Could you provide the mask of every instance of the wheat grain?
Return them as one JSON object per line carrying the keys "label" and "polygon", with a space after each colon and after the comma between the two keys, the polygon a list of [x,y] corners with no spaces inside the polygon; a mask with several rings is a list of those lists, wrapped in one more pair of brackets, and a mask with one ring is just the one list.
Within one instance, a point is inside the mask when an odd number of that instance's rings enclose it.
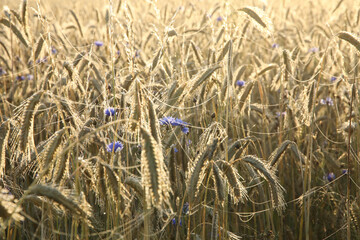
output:
{"label": "wheat grain", "polygon": [[193,41],[190,41],[190,43],[192,47],[192,49],[199,64],[200,65],[202,65],[202,60],[201,53],[199,53],[199,51],[195,45]]}
{"label": "wheat grain", "polygon": [[228,52],[232,44],[232,40],[229,40],[225,45],[223,49],[222,50],[222,51],[217,60],[217,62],[221,62],[224,58],[225,56]]}
{"label": "wheat grain", "polygon": [[189,91],[189,95],[190,94],[195,90],[202,84],[203,84],[203,82],[211,76],[213,72],[214,72],[221,67],[218,64],[217,66],[210,68],[209,68],[195,81],[193,85]]}
{"label": "wheat grain", "polygon": [[149,118],[150,124],[151,134],[154,138],[156,141],[156,142],[160,143],[161,141],[159,134],[159,123],[154,106],[151,100],[152,99],[148,99],[148,104]]}
{"label": "wheat grain", "polygon": [[84,37],[81,25],[74,11],[70,9],[71,10],[69,10],[71,14],[75,20],[75,21],[77,25],[78,29],[80,32],[81,37]]}
{"label": "wheat grain", "polygon": [[80,207],[80,204],[76,203],[75,199],[73,199],[67,196],[66,191],[57,188],[53,186],[43,185],[39,185],[39,184],[31,187],[26,191],[26,195],[33,194],[39,196],[43,196],[48,198],[58,203],[63,206],[67,209],[73,214],[75,214],[83,218],[87,218],[89,214],[87,209]]}
{"label": "wheat grain", "polygon": [[142,96],[140,82],[138,81],[136,81],[135,86],[135,90],[134,88],[135,94],[133,94],[133,114],[132,119],[136,120],[132,122],[131,125],[131,130],[134,131],[135,131],[136,128],[141,125],[142,111]]}
{"label": "wheat grain", "polygon": [[[10,54],[4,42],[2,41],[0,41],[0,44],[3,48],[5,52],[9,59],[11,58]],[[5,60],[3,57],[4,60],[3,60],[5,63]]]}
{"label": "wheat grain", "polygon": [[259,26],[258,28],[262,31],[266,32],[269,35],[271,35],[273,31],[273,25],[271,21],[265,14],[261,9],[254,7],[245,7],[238,10],[239,11],[245,12],[251,19],[254,24],[255,22],[255,26]]}
{"label": "wheat grain", "polygon": [[8,142],[10,134],[10,130],[7,122],[3,123],[2,123],[0,127],[0,177],[3,177],[4,175],[6,161],[5,156],[6,158],[6,150],[8,146]]}
{"label": "wheat grain", "polygon": [[211,236],[211,240],[217,240],[218,238],[218,213],[215,208],[213,213],[212,220]]}
{"label": "wheat grain", "polygon": [[278,65],[276,64],[270,64],[266,66],[265,66],[262,68],[257,72],[257,76],[259,77],[264,74],[268,71],[278,68]]}
{"label": "wheat grain", "polygon": [[239,108],[238,106],[239,111],[243,111],[245,104],[248,98],[250,97],[252,89],[253,89],[254,83],[255,82],[249,82],[246,86],[240,98],[239,103]]}
{"label": "wheat grain", "polygon": [[23,45],[27,48],[28,48],[28,43],[27,41],[22,34],[18,28],[12,23],[7,20],[8,19],[3,18],[1,20],[0,18],[0,23],[4,25],[5,26],[6,26],[11,29],[11,30],[17,37]]}
{"label": "wheat grain", "polygon": [[79,52],[81,53],[77,54],[73,61],[72,65],[75,67],[76,67],[83,58],[84,57],[86,53],[84,52]]}
{"label": "wheat grain", "polygon": [[39,56],[41,52],[43,46],[44,40],[43,36],[40,36],[37,42],[36,48],[34,54],[34,59],[38,59]]}
{"label": "wheat grain", "polygon": [[22,21],[21,21],[24,29],[25,35],[29,37],[29,33],[28,18],[28,7],[27,0],[23,0],[21,6],[21,17]]}
{"label": "wheat grain", "polygon": [[30,121],[32,120],[34,112],[32,111],[34,110],[36,105],[39,101],[42,95],[43,95],[43,91],[39,91],[39,92],[33,94],[26,102],[23,115],[21,118],[20,143],[20,150],[25,151],[27,144],[29,135],[30,127]]}
{"label": "wheat grain", "polygon": [[97,164],[97,172],[98,188],[97,188],[99,192],[101,197],[106,200],[107,196],[106,186],[105,181],[104,167],[103,166],[99,161]]}
{"label": "wheat grain", "polygon": [[23,221],[24,217],[20,214],[22,210],[20,206],[18,206],[17,201],[18,200],[15,200],[13,195],[9,194],[9,191],[5,189],[1,188],[0,191],[0,218],[4,221],[8,221],[6,220],[12,219],[16,221]]}
{"label": "wheat grain", "polygon": [[120,201],[120,195],[119,184],[117,178],[117,177],[113,171],[108,165],[104,165],[105,170],[110,188],[111,189],[115,200],[118,202]]}
{"label": "wheat grain", "polygon": [[222,204],[225,198],[225,189],[223,180],[223,176],[221,175],[220,170],[214,161],[212,161],[213,177],[215,184],[215,190],[216,196],[219,202]]}
{"label": "wheat grain", "polygon": [[160,207],[164,201],[168,201],[170,190],[168,179],[168,175],[165,169],[162,151],[160,143],[157,143],[155,139],[151,136],[149,132],[143,128],[141,128],[142,141],[142,145],[144,148],[141,155],[142,175],[142,184],[145,189],[145,196],[148,207],[152,206]]}
{"label": "wheat grain", "polygon": [[127,177],[124,182],[124,183],[128,185],[135,190],[135,191],[138,195],[139,199],[143,201],[145,200],[145,195],[143,186],[141,184],[141,179],[134,177]]}
{"label": "wheat grain", "polygon": [[341,39],[346,41],[355,47],[358,51],[359,54],[360,50],[360,41],[358,37],[357,38],[354,34],[344,31],[342,31],[338,33],[337,36]]}
{"label": "wheat grain", "polygon": [[[62,154],[56,158],[56,165],[54,169],[54,175],[55,175],[53,180],[55,184],[60,184],[60,183],[63,178],[65,174],[66,168],[66,162],[68,159],[68,158],[67,154]],[[70,145],[68,144],[67,144],[63,147],[66,148]]]}
{"label": "wheat grain", "polygon": [[194,168],[191,173],[188,184],[188,188],[189,202],[193,202],[194,196],[195,198],[198,192],[199,182],[199,181],[201,173],[204,169],[203,168],[205,161],[211,159],[214,152],[217,146],[218,140],[219,139],[215,139],[211,145],[207,146],[207,147],[202,153],[198,155],[197,159],[195,160],[196,164]]}
{"label": "wheat grain", "polygon": [[270,168],[267,164],[265,164],[259,159],[257,157],[248,155],[242,158],[241,159],[241,160],[250,164],[254,168],[262,174],[269,183],[270,184],[272,196],[275,204],[278,210],[283,210],[285,206],[284,197],[283,195],[284,189],[280,184],[277,179],[274,172]]}
{"label": "wheat grain", "polygon": [[246,189],[242,183],[239,180],[240,177],[236,169],[226,161],[221,161],[220,164],[223,172],[226,177],[227,181],[229,184],[230,188],[230,192],[234,202],[236,204],[240,201],[243,203],[248,198]]}
{"label": "wheat grain", "polygon": [[281,157],[289,145],[296,145],[295,142],[294,142],[287,140],[286,140],[278,147],[272,152],[268,159],[268,161],[270,164],[270,166],[274,166],[276,163]]}
{"label": "wheat grain", "polygon": [[44,174],[44,175],[51,169],[52,163],[54,160],[54,156],[57,149],[60,145],[62,136],[68,128],[64,128],[56,132],[51,136],[49,141],[44,150],[41,157],[40,156],[41,165],[40,163],[42,174]]}
{"label": "wheat grain", "polygon": [[154,70],[158,64],[161,59],[163,55],[165,50],[162,47],[158,52],[153,60],[153,61],[150,68],[150,72],[154,71]]}

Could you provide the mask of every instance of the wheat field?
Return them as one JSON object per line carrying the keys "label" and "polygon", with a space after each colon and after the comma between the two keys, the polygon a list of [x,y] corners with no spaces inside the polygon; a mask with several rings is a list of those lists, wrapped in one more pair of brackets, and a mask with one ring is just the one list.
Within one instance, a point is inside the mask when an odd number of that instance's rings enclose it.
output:
{"label": "wheat field", "polygon": [[347,0],[331,1],[244,1],[226,0],[220,1],[106,0],[102,1],[4,0],[0,2],[0,124],[0,239],[177,239],[307,239],[360,239],[360,153],[359,106],[360,2]]}

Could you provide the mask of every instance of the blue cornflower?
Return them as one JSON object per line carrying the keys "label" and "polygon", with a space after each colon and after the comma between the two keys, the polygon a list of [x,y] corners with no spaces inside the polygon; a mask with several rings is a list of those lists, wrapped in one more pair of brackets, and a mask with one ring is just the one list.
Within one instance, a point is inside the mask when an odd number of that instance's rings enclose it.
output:
{"label": "blue cornflower", "polygon": [[220,16],[216,18],[217,23],[218,22],[223,21],[223,17]]}
{"label": "blue cornflower", "polygon": [[105,115],[110,116],[114,116],[116,113],[115,109],[110,107],[110,108],[105,109],[104,111]]}
{"label": "blue cornflower", "polygon": [[7,72],[0,67],[0,76],[7,74],[5,73]]}
{"label": "blue cornflower", "polygon": [[281,112],[276,112],[276,116],[278,117],[287,115],[286,114],[286,111],[283,112],[279,113]]}
{"label": "blue cornflower", "polygon": [[348,169],[342,169],[342,174],[347,174],[348,173]]}
{"label": "blue cornflower", "polygon": [[[174,217],[172,220],[172,225],[176,226],[174,225],[176,225],[176,220]],[[182,221],[180,218],[179,225],[182,226]]]}
{"label": "blue cornflower", "polygon": [[181,126],[185,127],[186,126],[190,124],[186,122],[185,122],[182,120],[178,118],[176,118],[174,123],[171,125],[176,126]]}
{"label": "blue cornflower", "polygon": [[185,122],[180,119],[176,118],[175,121],[176,122],[172,125],[176,126],[180,126],[181,127],[181,131],[185,134],[189,133],[189,128],[187,126],[190,124],[186,122]]}
{"label": "blue cornflower", "polygon": [[159,118],[160,124],[161,125],[169,125],[171,124],[172,126],[175,121],[175,118],[171,117],[164,117],[160,119]]}
{"label": "blue cornflower", "polygon": [[107,152],[112,152],[114,149],[114,152],[117,152],[122,150],[123,148],[123,144],[120,142],[119,141],[112,143],[108,144],[106,148]]}
{"label": "blue cornflower", "polygon": [[332,172],[327,175],[327,179],[329,182],[333,181],[336,177],[334,173]]}
{"label": "blue cornflower", "polygon": [[25,76],[19,75],[16,77],[16,80],[20,81],[25,80]]}
{"label": "blue cornflower", "polygon": [[181,131],[186,134],[189,132],[189,128],[187,126],[190,124],[178,118],[168,117],[164,117],[160,119],[159,118],[160,124],[161,125],[166,125],[179,126],[181,127]]}
{"label": "blue cornflower", "polygon": [[174,148],[174,152],[177,153],[178,151],[178,150],[175,146]]}
{"label": "blue cornflower", "polygon": [[44,58],[36,60],[36,62],[37,64],[42,63],[46,63],[47,61],[47,57],[45,56]]}
{"label": "blue cornflower", "polygon": [[327,104],[331,106],[335,105],[334,104],[332,99],[330,98],[332,97],[327,97],[326,100]]}
{"label": "blue cornflower", "polygon": [[278,48],[279,46],[279,44],[275,43],[273,43],[272,46],[272,48]]}
{"label": "blue cornflower", "polygon": [[53,46],[52,45],[51,50],[52,54],[56,54],[57,53],[57,49]]}
{"label": "blue cornflower", "polygon": [[184,202],[183,209],[182,210],[184,214],[188,214],[189,210],[189,204],[187,201],[185,204]]}
{"label": "blue cornflower", "polygon": [[330,79],[331,82],[333,82],[337,80],[337,77],[336,76],[332,76]]}
{"label": "blue cornflower", "polygon": [[245,81],[241,80],[237,80],[239,81],[236,81],[236,85],[240,87],[243,87],[245,85]]}
{"label": "blue cornflower", "polygon": [[26,80],[33,80],[33,75],[31,74],[27,74],[26,78],[28,79]]}
{"label": "blue cornflower", "polygon": [[182,127],[181,131],[185,134],[189,133],[189,128],[187,127]]}
{"label": "blue cornflower", "polygon": [[135,52],[135,56],[136,58],[140,57],[140,50],[136,50]]}
{"label": "blue cornflower", "polygon": [[105,44],[101,41],[95,41],[94,44],[98,47],[104,46],[102,45]]}
{"label": "blue cornflower", "polygon": [[313,53],[315,53],[319,51],[319,48],[317,47],[314,47],[310,48],[308,52]]}
{"label": "blue cornflower", "polygon": [[330,98],[332,97],[327,97],[326,99],[322,99],[320,100],[320,104],[323,105],[333,106],[334,104],[332,99]]}

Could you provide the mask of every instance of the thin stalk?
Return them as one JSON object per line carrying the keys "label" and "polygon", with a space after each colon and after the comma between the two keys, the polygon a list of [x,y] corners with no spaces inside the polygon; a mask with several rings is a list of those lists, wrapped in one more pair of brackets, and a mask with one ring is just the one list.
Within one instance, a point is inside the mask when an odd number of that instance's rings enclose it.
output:
{"label": "thin stalk", "polygon": [[205,208],[206,204],[207,194],[207,190],[209,185],[209,181],[211,177],[210,176],[212,175],[209,175],[207,181],[205,191],[204,203],[203,214],[203,224],[202,235],[202,239],[206,239],[206,221],[205,223],[206,219],[205,219],[206,217],[206,206]]}
{"label": "thin stalk", "polygon": [[145,211],[144,218],[144,238],[145,240],[149,240],[150,238],[150,229],[149,231],[150,223],[150,218],[151,214],[149,213],[152,212],[148,209],[147,208],[147,204],[145,200],[144,202]]}
{"label": "thin stalk", "polygon": [[307,197],[306,194],[311,188],[311,178],[313,154],[312,155],[313,149],[313,133],[314,129],[315,109],[315,101],[318,90],[320,84],[321,74],[324,68],[325,56],[330,45],[330,42],[320,60],[320,69],[318,73],[316,82],[315,83],[316,85],[314,89],[314,93],[313,93],[311,117],[309,133],[309,142],[307,152],[307,159],[305,171],[305,175],[303,183],[304,198],[303,213],[304,214],[301,218],[299,240],[303,238],[302,237],[303,218],[305,215],[305,232],[306,240],[310,240],[310,212],[311,198],[310,193]]}
{"label": "thin stalk", "polygon": [[350,156],[350,149],[352,129],[352,109],[354,98],[356,88],[355,87],[355,77],[354,79],[354,83],[353,83],[351,99],[350,106],[349,126],[347,150],[347,200],[347,226],[347,240],[350,240],[351,238],[351,224],[350,205],[350,169],[351,169],[350,165],[351,161]]}

